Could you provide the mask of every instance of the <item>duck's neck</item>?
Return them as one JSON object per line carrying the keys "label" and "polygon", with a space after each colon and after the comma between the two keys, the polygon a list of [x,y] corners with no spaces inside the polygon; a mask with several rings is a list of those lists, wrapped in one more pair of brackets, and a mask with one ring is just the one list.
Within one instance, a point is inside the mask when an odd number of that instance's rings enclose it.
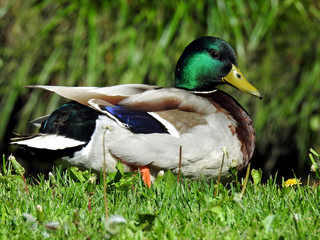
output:
{"label": "duck's neck", "polygon": [[255,146],[255,132],[251,118],[248,114],[241,106],[238,102],[226,93],[219,90],[217,90],[210,93],[199,92],[195,94],[208,98],[212,104],[216,107],[218,111],[221,111],[230,117],[230,116],[236,121],[237,125],[234,134],[237,134],[238,139],[241,143],[241,150],[243,154],[243,158],[244,162],[237,168],[241,169],[247,165],[253,154]]}

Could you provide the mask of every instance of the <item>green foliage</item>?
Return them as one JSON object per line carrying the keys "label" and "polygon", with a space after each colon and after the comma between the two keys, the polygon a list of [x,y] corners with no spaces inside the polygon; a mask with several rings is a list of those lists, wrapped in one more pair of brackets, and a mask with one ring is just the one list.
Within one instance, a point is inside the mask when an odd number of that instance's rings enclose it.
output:
{"label": "green foliage", "polygon": [[76,167],[72,167],[68,168],[68,173],[71,178],[75,181],[77,181],[83,183],[88,181],[91,177],[95,176],[96,175],[91,173],[87,170],[85,171],[81,171]]}
{"label": "green foliage", "polygon": [[310,169],[314,174],[316,179],[319,180],[320,180],[320,156],[316,151],[311,148],[310,151],[309,157],[311,162],[311,169]]}
{"label": "green foliage", "polygon": [[[106,178],[107,190],[109,192],[120,190],[122,191],[129,190],[137,181],[138,177],[138,173],[134,172],[124,172],[123,165],[120,161],[116,165],[116,167],[117,171],[108,173]],[[100,182],[101,188],[103,185],[103,179],[101,175],[100,177]]]}
{"label": "green foliage", "polygon": [[67,0],[55,1],[20,1],[14,0],[3,2],[0,8],[0,91],[1,101],[0,136],[1,148],[12,132],[29,133],[36,131],[27,124],[32,119],[49,113],[65,100],[38,90],[31,91],[20,86],[36,84],[79,86],[107,86],[126,83],[144,83],[171,86],[176,61],[186,45],[198,36],[213,35],[224,39],[234,46],[242,72],[264,95],[264,101],[259,101],[227,87],[221,87],[232,94],[247,110],[253,116],[257,135],[257,153],[268,160],[268,170],[272,169],[278,158],[292,152],[295,157],[299,157],[299,166],[289,166],[303,170],[306,152],[309,147],[319,147],[320,105],[319,99],[320,51],[319,37],[320,12],[319,4],[314,1],[295,0],[277,1],[270,0],[264,1],[201,1],[197,0],[172,2],[173,1],[71,1]]}
{"label": "green foliage", "polygon": [[260,169],[258,170],[252,169],[251,174],[253,181],[254,186],[257,187],[260,183],[261,185],[262,174],[262,170]]}
{"label": "green foliage", "polygon": [[12,174],[13,170],[12,162],[11,157],[10,161],[6,162],[5,155],[3,155],[3,160],[2,164],[3,168],[2,169],[0,172],[0,182],[4,183],[9,182],[14,182],[19,185],[23,183],[23,179],[21,178],[21,174],[18,173],[18,175]]}

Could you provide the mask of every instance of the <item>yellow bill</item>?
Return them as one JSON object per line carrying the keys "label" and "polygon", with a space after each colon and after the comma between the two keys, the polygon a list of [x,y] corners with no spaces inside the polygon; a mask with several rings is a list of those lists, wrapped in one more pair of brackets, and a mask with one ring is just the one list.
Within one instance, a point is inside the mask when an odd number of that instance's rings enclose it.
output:
{"label": "yellow bill", "polygon": [[232,64],[232,68],[228,75],[222,78],[222,82],[223,82],[227,83],[240,90],[246,93],[248,93],[261,99],[262,99],[262,94],[252,85],[247,81],[241,72],[239,68]]}

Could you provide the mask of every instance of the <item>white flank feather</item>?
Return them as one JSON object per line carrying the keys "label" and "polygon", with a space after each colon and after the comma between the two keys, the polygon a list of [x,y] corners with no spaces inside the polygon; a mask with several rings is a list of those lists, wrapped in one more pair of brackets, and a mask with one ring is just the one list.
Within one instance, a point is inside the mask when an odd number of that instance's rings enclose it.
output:
{"label": "white flank feather", "polygon": [[21,145],[30,147],[31,148],[41,149],[54,150],[60,150],[68,148],[80,146],[85,144],[86,142],[73,139],[62,136],[56,135],[40,135],[29,139],[23,140],[19,140],[11,143],[14,144]]}

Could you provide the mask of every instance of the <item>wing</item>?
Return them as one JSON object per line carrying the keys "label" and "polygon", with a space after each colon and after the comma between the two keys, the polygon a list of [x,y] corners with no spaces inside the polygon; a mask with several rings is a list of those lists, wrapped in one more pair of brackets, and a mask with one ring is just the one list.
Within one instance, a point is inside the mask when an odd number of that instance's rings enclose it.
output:
{"label": "wing", "polygon": [[39,85],[35,85],[25,86],[28,88],[34,88],[47,90],[55,93],[68,99],[76,101],[84,105],[89,105],[88,101],[92,99],[98,99],[103,100],[112,104],[116,104],[123,99],[129,96],[141,93],[147,90],[153,89],[157,89],[160,87],[146,85],[142,84],[123,84],[125,85],[120,85],[108,87],[100,87],[102,88],[94,87],[77,87],[55,86]]}
{"label": "wing", "polygon": [[100,88],[94,87],[76,87],[54,86],[42,86],[44,85],[26,86],[30,88],[38,88],[54,92],[64,97],[78,102],[84,105],[90,106],[99,111],[103,110],[98,105],[116,105],[123,106],[129,109],[137,111],[154,112],[175,109],[188,112],[194,112],[205,115],[208,114],[213,113],[215,110],[207,99],[198,96],[182,89],[170,88],[164,88],[156,86],[152,86],[141,84],[125,84],[109,87],[104,87]]}

